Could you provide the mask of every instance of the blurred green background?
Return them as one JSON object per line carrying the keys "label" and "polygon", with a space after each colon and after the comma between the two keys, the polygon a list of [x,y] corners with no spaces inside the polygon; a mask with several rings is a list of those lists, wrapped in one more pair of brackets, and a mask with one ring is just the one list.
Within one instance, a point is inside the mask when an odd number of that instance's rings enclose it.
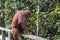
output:
{"label": "blurred green background", "polygon": [[32,11],[32,14],[30,18],[30,29],[33,33],[35,36],[37,33],[37,14],[36,13],[39,5],[38,21],[38,25],[39,29],[38,32],[38,36],[46,38],[49,38],[51,40],[60,40],[60,0],[0,0],[0,26],[2,27],[11,28],[11,23],[13,16],[16,12],[18,10],[24,9],[28,9]]}

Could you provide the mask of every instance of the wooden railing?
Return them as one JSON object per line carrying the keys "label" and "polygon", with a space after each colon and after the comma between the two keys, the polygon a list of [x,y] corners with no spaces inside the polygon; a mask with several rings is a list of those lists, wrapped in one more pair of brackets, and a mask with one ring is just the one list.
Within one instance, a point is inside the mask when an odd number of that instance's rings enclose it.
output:
{"label": "wooden railing", "polygon": [[[21,34],[21,36],[24,36],[22,37],[27,38],[35,40],[50,40],[45,38],[44,38],[33,35]],[[11,38],[11,34],[10,33],[12,32],[11,29],[4,28],[0,27],[0,29],[2,32],[2,39],[0,40],[3,40],[3,31],[9,32],[8,33],[8,38],[7,36],[8,40],[11,40],[10,36]],[[7,40],[6,38],[5,40]],[[20,40],[21,40],[21,39],[20,38]]]}

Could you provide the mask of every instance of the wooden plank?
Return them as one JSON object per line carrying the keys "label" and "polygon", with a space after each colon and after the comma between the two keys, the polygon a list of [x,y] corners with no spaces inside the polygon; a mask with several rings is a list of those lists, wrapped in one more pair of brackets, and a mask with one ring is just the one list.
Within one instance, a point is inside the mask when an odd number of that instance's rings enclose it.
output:
{"label": "wooden plank", "polygon": [[21,34],[24,38],[27,38],[37,40],[50,40],[45,38],[44,38],[33,35]]}
{"label": "wooden plank", "polygon": [[11,30],[6,28],[0,27],[0,31],[1,30],[9,32],[9,31],[12,32]]}

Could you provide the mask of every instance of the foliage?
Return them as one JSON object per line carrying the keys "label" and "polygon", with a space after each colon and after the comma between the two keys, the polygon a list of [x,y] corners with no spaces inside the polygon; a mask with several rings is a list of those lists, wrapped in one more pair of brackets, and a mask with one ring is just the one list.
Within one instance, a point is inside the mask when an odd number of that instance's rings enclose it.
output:
{"label": "foliage", "polygon": [[56,38],[60,38],[60,36],[57,37],[56,35],[60,35],[60,0],[1,0],[0,3],[0,26],[4,26],[2,25],[7,26],[9,27],[10,25],[10,29],[11,28],[10,24],[11,26],[11,23],[13,16],[16,12],[17,11],[23,9],[28,9],[32,11],[32,14],[30,18],[30,28],[34,35],[35,34],[36,36],[37,30],[36,31],[37,26],[37,14],[36,13],[39,5],[38,21],[39,26],[38,24],[39,28],[39,31],[38,29],[39,35],[37,36],[39,36],[52,39],[52,40],[56,40]]}
{"label": "foliage", "polygon": [[53,39],[54,40],[60,40],[60,35],[56,35],[54,36],[53,36],[51,40]]}

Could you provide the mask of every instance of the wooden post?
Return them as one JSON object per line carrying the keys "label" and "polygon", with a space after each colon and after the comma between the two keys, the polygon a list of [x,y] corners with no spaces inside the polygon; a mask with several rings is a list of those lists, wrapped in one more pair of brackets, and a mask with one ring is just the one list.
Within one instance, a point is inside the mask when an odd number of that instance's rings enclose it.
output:
{"label": "wooden post", "polygon": [[3,32],[3,29],[2,31],[2,40],[5,40],[5,36]]}
{"label": "wooden post", "polygon": [[11,38],[10,33],[12,32],[8,31],[8,36],[9,40],[10,40],[10,36]]}

